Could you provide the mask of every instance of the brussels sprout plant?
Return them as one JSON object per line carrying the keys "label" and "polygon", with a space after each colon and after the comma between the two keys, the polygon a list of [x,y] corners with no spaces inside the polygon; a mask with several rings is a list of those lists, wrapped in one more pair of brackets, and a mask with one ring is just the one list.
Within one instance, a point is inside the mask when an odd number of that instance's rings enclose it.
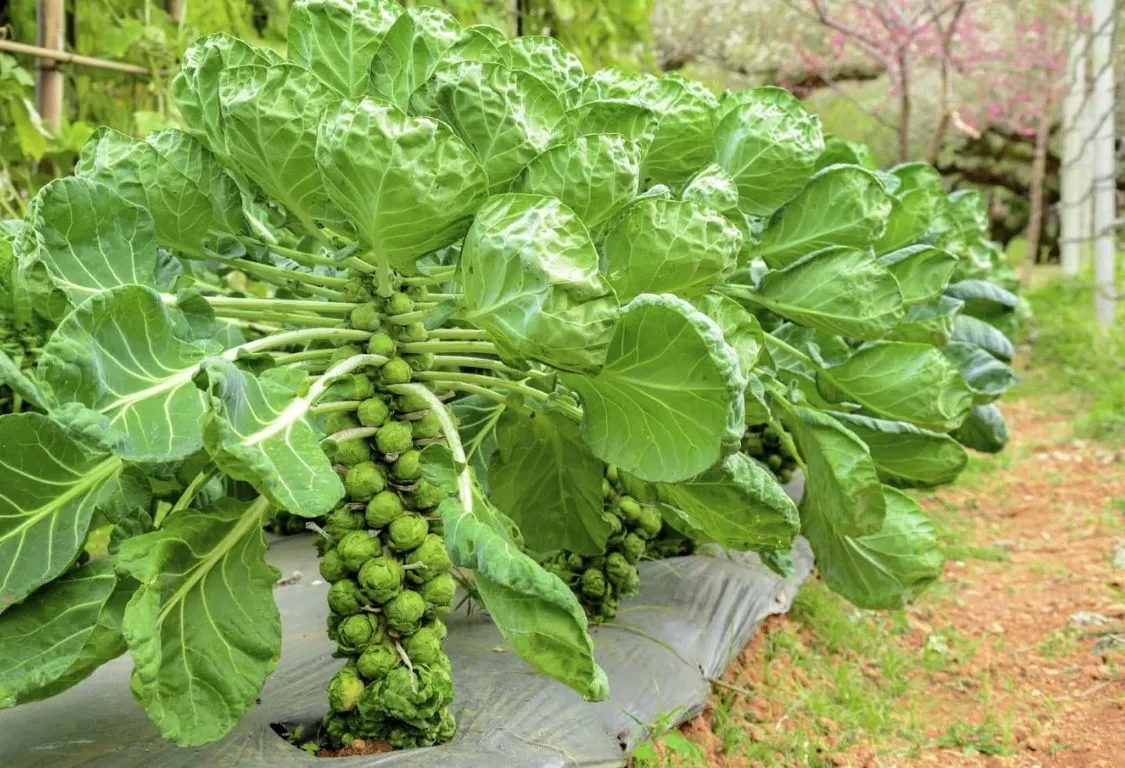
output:
{"label": "brussels sprout plant", "polygon": [[[185,747],[223,738],[253,704],[282,650],[263,525],[284,515],[314,529],[330,612],[327,633],[343,663],[329,683],[320,743],[337,747],[363,737],[405,748],[447,742],[456,732],[451,662],[442,647],[458,584],[466,586],[516,652],[538,670],[595,701],[609,694],[587,629],[640,589],[640,560],[689,553],[700,543],[753,552],[782,573],[795,535],[808,537],[827,585],[863,608],[899,607],[940,574],[943,560],[932,524],[904,489],[952,482],[967,462],[963,447],[999,451],[1007,437],[996,401],[1013,381],[1008,337],[1023,311],[974,193],[946,193],[935,170],[916,163],[875,171],[862,148],[824,137],[818,120],[787,92],[770,87],[716,96],[688,79],[601,71],[590,74],[554,40],[462,26],[442,11],[381,0],[302,0],[292,9],[287,59],[223,34],[201,38],[188,51],[171,89],[186,126],[137,140],[103,129],[88,142],[73,175],[45,186],[22,220],[0,227],[0,377],[11,412],[0,418],[0,706],[12,706],[59,694],[126,651],[135,662],[131,690],[164,736]],[[806,481],[799,508],[780,487],[799,467]]]}

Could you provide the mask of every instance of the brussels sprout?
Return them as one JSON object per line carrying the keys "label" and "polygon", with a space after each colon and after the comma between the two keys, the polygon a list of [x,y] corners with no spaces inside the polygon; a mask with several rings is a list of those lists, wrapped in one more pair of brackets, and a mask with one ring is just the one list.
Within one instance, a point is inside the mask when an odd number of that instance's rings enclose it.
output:
{"label": "brussels sprout", "polygon": [[421,460],[420,451],[416,450],[408,450],[400,455],[395,461],[392,466],[391,473],[394,478],[400,482],[409,483],[418,479],[421,475]]}
{"label": "brussels sprout", "polygon": [[634,525],[640,520],[642,513],[642,508],[638,501],[630,496],[621,496],[618,502],[618,510],[625,521]]}
{"label": "brussels sprout", "polygon": [[401,660],[395,648],[388,642],[379,642],[369,646],[356,661],[356,667],[359,673],[363,678],[372,681],[381,679],[400,664]]}
{"label": "brussels sprout", "polygon": [[776,453],[773,453],[768,456],[766,460],[766,464],[772,471],[777,472],[782,468],[783,462],[782,456]]}
{"label": "brussels sprout", "polygon": [[584,569],[585,565],[585,559],[580,555],[573,553],[566,554],[566,563],[568,568],[572,570],[577,570]]}
{"label": "brussels sprout", "polygon": [[379,556],[366,560],[360,569],[357,577],[360,588],[365,597],[378,604],[384,604],[401,593],[403,584],[403,570],[400,564],[391,557]]}
{"label": "brussels sprout", "polygon": [[384,303],[387,314],[394,316],[411,312],[414,308],[414,301],[406,293],[398,292],[387,298]]}
{"label": "brussels sprout", "polygon": [[406,565],[413,565],[420,564],[425,567],[407,570],[407,578],[414,583],[420,583],[428,581],[439,574],[444,573],[452,568],[452,562],[446,548],[442,537],[432,534],[428,534],[419,546],[406,557]]}
{"label": "brussels sprout", "polygon": [[639,573],[636,567],[631,567],[624,582],[618,586],[618,592],[621,597],[630,597],[634,596],[639,592],[640,584],[640,580]]}
{"label": "brussels sprout", "polygon": [[411,426],[405,422],[399,421],[393,421],[380,428],[376,436],[376,446],[381,453],[394,455],[401,454],[411,449],[413,444]]}
{"label": "brussels sprout", "polygon": [[609,535],[611,537],[623,531],[623,523],[621,518],[617,515],[611,513],[605,514],[604,518],[609,523],[611,530]]}
{"label": "brussels sprout", "polygon": [[412,370],[409,364],[403,358],[393,358],[383,365],[380,370],[384,384],[402,384],[410,382],[412,378]]}
{"label": "brussels sprout", "polygon": [[413,664],[433,665],[438,663],[440,658],[444,655],[442,648],[442,638],[438,637],[431,627],[423,627],[402,641],[403,648]]}
{"label": "brussels sprout", "polygon": [[350,323],[354,329],[367,331],[378,331],[381,326],[382,318],[378,306],[373,302],[362,304],[362,305],[352,310],[350,314]]}
{"label": "brussels sprout", "polygon": [[346,411],[337,411],[331,413],[326,416],[323,422],[324,433],[328,435],[360,426],[354,415],[350,412]]}
{"label": "brussels sprout", "polygon": [[354,667],[349,665],[341,668],[328,684],[328,691],[330,706],[334,712],[349,712],[355,709],[364,690],[365,684]]}
{"label": "brussels sprout", "polygon": [[443,710],[440,714],[440,718],[438,727],[435,736],[438,743],[444,743],[450,740],[456,732],[456,721],[453,715],[447,710]]}
{"label": "brussels sprout", "polygon": [[764,446],[760,437],[752,434],[747,434],[743,440],[743,450],[751,456],[760,456],[764,454]]}
{"label": "brussels sprout", "polygon": [[628,577],[628,573],[632,571],[634,567],[628,561],[622,553],[618,552],[612,552],[606,557],[605,574],[608,579],[615,587],[619,587]]}
{"label": "brussels sprout", "polygon": [[400,635],[406,635],[411,634],[417,630],[426,608],[425,601],[419,593],[411,590],[404,590],[384,605],[384,616],[388,629]]}
{"label": "brussels sprout", "polygon": [[430,410],[422,419],[415,421],[411,424],[413,436],[416,438],[433,438],[442,435],[442,424],[438,414]]}
{"label": "brussels sprout", "polygon": [[339,553],[337,549],[332,549],[324,554],[321,558],[319,564],[319,571],[321,575],[327,582],[332,583],[336,582],[348,576],[350,572]]}
{"label": "brussels sprout", "polygon": [[330,710],[322,722],[322,729],[330,744],[345,746],[352,744],[357,738],[352,729],[349,718]]}
{"label": "brussels sprout", "polygon": [[433,369],[435,362],[435,358],[433,354],[429,353],[424,353],[420,354],[411,354],[404,357],[413,372],[426,371]]}
{"label": "brussels sprout", "polygon": [[362,425],[370,427],[378,427],[383,425],[388,419],[390,414],[390,410],[385,401],[379,397],[375,397],[362,401],[357,410],[357,415],[359,420]]}
{"label": "brussels sprout", "polygon": [[368,526],[375,529],[383,528],[399,517],[405,512],[405,507],[396,492],[389,490],[384,490],[373,497],[367,504],[365,518]]}
{"label": "brussels sprout", "polygon": [[606,593],[607,586],[604,576],[600,570],[589,568],[582,575],[580,585],[580,589],[583,595],[591,599],[598,599],[603,597]]}
{"label": "brussels sprout", "polygon": [[430,623],[425,626],[432,629],[435,634],[440,639],[444,639],[448,634],[448,629],[442,621],[435,619]]}
{"label": "brussels sprout", "polygon": [[608,500],[612,498],[614,494],[614,489],[611,483],[607,479],[603,478],[602,483],[602,491],[603,499]]}
{"label": "brussels sprout", "polygon": [[352,571],[358,571],[367,560],[381,555],[381,548],[379,540],[371,535],[367,530],[348,532],[339,540],[335,551],[338,553],[344,565]]}
{"label": "brussels sprout", "polygon": [[794,474],[792,468],[787,468],[778,473],[777,478],[780,483],[784,485],[791,482]]}
{"label": "brussels sprout", "polygon": [[353,466],[347,470],[344,480],[344,486],[350,498],[361,501],[367,501],[386,487],[386,479],[382,467],[371,461],[367,461]]}
{"label": "brussels sprout", "polygon": [[419,588],[419,592],[429,607],[433,608],[437,614],[444,614],[449,612],[456,592],[457,585],[453,576],[447,572],[438,575],[422,584]]}
{"label": "brussels sprout", "polygon": [[355,655],[360,653],[372,643],[382,641],[382,633],[377,617],[371,614],[363,613],[357,613],[343,618],[338,625],[336,641],[340,652],[349,655]]}
{"label": "brussels sprout", "polygon": [[386,535],[387,543],[393,550],[400,551],[412,550],[422,544],[429,532],[429,524],[421,515],[410,513],[398,518],[389,524]]}
{"label": "brussels sprout", "polygon": [[369,340],[367,349],[369,354],[390,358],[394,357],[397,349],[397,345],[393,338],[387,333],[383,332],[379,332],[374,334]]}
{"label": "brussels sprout", "polygon": [[358,530],[364,528],[364,517],[362,513],[351,510],[345,505],[335,508],[325,519],[324,527],[341,531]]}
{"label": "brussels sprout", "polygon": [[373,298],[373,294],[370,288],[363,279],[358,277],[348,280],[344,287],[344,296],[346,301],[354,303],[369,301]]}
{"label": "brussels sprout", "polygon": [[343,345],[335,349],[329,358],[329,366],[334,365],[360,353],[360,349],[354,345]]}
{"label": "brussels sprout", "polygon": [[619,478],[619,471],[616,465],[606,465],[605,476],[611,483],[617,484]]}
{"label": "brussels sprout", "polygon": [[423,285],[411,285],[406,290],[407,295],[417,302],[425,301],[429,295],[429,290],[427,286]]}
{"label": "brussels sprout", "polygon": [[359,613],[368,602],[361,592],[358,583],[351,579],[343,579],[334,583],[329,589],[327,598],[330,609],[335,613],[341,616],[346,616]]}
{"label": "brussels sprout", "polygon": [[350,467],[370,461],[372,454],[367,439],[349,439],[337,444],[331,457],[334,463]]}
{"label": "brussels sprout", "polygon": [[629,562],[635,564],[643,557],[647,547],[645,540],[636,534],[631,532],[626,535],[622,545],[622,552]]}
{"label": "brussels sprout", "polygon": [[418,723],[432,718],[449,705],[453,697],[452,681],[447,671],[437,666],[416,665],[412,669],[402,666],[393,670],[382,680],[376,683],[378,690],[378,707],[389,716],[408,723]]}
{"label": "brussels sprout", "polygon": [[653,507],[644,507],[638,521],[635,531],[641,537],[647,539],[654,539],[659,533],[662,526],[662,519],[659,511]]}
{"label": "brussels sprout", "polygon": [[339,624],[344,617],[331,612],[329,612],[326,621],[326,632],[329,639],[335,642],[337,638],[337,632]]}
{"label": "brussels sprout", "polygon": [[414,508],[421,510],[428,510],[437,507],[448,495],[443,489],[424,480],[420,480],[417,489],[410,494]]}
{"label": "brussels sprout", "polygon": [[364,374],[345,374],[336,379],[330,386],[329,391],[331,399],[346,400],[362,400],[372,396],[374,392],[374,386],[371,380]]}
{"label": "brussels sprout", "polygon": [[423,322],[414,322],[403,326],[398,326],[397,330],[397,334],[400,340],[404,342],[418,342],[425,341],[428,337],[428,332]]}

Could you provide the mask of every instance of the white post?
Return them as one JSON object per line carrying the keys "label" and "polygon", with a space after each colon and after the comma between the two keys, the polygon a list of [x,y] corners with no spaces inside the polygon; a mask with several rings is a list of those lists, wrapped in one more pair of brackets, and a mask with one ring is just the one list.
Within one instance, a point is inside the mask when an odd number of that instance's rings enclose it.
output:
{"label": "white post", "polygon": [[1100,325],[1107,328],[1113,323],[1115,310],[1116,200],[1115,117],[1113,60],[1114,16],[1115,0],[1093,0],[1092,16],[1093,36],[1091,64],[1094,76],[1093,88],[1094,118],[1097,123],[1093,162],[1095,201],[1095,315]]}
{"label": "white post", "polygon": [[1087,86],[1087,58],[1089,39],[1087,35],[1079,34],[1071,48],[1068,66],[1068,90],[1063,100],[1062,127],[1064,141],[1060,184],[1061,188],[1061,265],[1063,274],[1068,277],[1076,277],[1079,271],[1084,242],[1090,235],[1089,210],[1092,206],[1088,173],[1090,153],[1083,150],[1090,145],[1090,127],[1082,118],[1090,113]]}

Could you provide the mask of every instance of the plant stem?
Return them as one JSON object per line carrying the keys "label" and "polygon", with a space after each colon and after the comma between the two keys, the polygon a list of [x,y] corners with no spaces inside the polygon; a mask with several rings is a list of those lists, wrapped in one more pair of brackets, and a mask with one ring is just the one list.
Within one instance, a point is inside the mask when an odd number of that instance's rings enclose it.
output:
{"label": "plant stem", "polygon": [[466,341],[442,341],[411,342],[400,344],[399,348],[401,352],[413,354],[434,353],[462,353],[497,354],[497,348],[490,342]]}
{"label": "plant stem", "polygon": [[488,376],[458,372],[438,371],[421,371],[414,374],[414,378],[421,381],[432,381],[450,385],[459,384],[473,384],[481,387],[505,389],[525,396],[543,403],[549,403],[567,416],[577,421],[581,419],[582,414],[579,409],[569,405],[555,401],[552,395],[532,388],[520,382]]}
{"label": "plant stem", "polygon": [[322,441],[331,441],[338,443],[349,440],[373,437],[377,434],[379,428],[373,427],[357,427],[348,429],[342,430],[326,437]]}
{"label": "plant stem", "polygon": [[290,331],[282,333],[245,343],[227,350],[224,354],[224,358],[232,361],[237,358],[238,352],[254,352],[277,347],[295,345],[314,340],[355,341],[365,341],[371,337],[370,332],[347,328],[329,328],[321,327]]}
{"label": "plant stem", "polygon": [[356,271],[366,274],[371,274],[377,271],[376,267],[356,257],[349,257],[341,262],[341,266],[347,267]]}
{"label": "plant stem", "polygon": [[437,268],[429,275],[409,277],[403,278],[401,282],[405,285],[430,285],[445,282],[447,282],[455,276],[456,272],[455,266]]}
{"label": "plant stem", "polygon": [[287,281],[309,283],[322,286],[343,288],[349,281],[344,278],[289,270],[244,259],[231,259],[229,263],[248,273],[257,273],[266,277],[271,277]]}
{"label": "plant stem", "polygon": [[213,308],[224,308],[250,310],[260,309],[269,312],[311,312],[317,314],[341,314],[346,315],[361,305],[356,303],[315,301],[311,300],[267,299],[219,296],[206,296],[205,298]]}
{"label": "plant stem", "polygon": [[350,357],[331,367],[312,384],[307,394],[303,399],[313,405],[324,393],[334,380],[349,373],[357,368],[368,366],[383,366],[389,359],[380,355],[363,354]]}
{"label": "plant stem", "polygon": [[510,367],[498,360],[487,358],[468,356],[439,355],[434,357],[434,365],[440,367],[449,366],[461,368],[478,368],[503,373],[518,379],[535,378],[542,380],[550,380],[552,375],[544,372],[532,370],[521,370]]}
{"label": "plant stem", "polygon": [[357,409],[361,401],[353,400],[351,401],[336,401],[312,406],[309,410],[310,413],[317,415],[328,413],[346,411],[352,411]]}
{"label": "plant stem", "polygon": [[215,467],[209,464],[194,477],[173,506],[158,513],[153,523],[155,528],[160,528],[168,516],[185,508],[191,503],[202,488],[216,473]]}
{"label": "plant stem", "polygon": [[420,384],[389,385],[388,389],[400,393],[413,394],[427,401],[431,410],[438,418],[442,431],[454,460],[461,467],[458,477],[458,492],[462,506],[466,512],[471,514],[473,510],[473,496],[472,477],[457,427],[449,411],[437,396],[428,388]]}
{"label": "plant stem", "polygon": [[446,328],[438,328],[429,332],[430,337],[441,339],[456,340],[474,340],[483,341],[488,339],[487,334],[483,331],[476,329]]}
{"label": "plant stem", "polygon": [[343,319],[335,320],[329,320],[315,315],[299,314],[295,313],[287,314],[257,310],[216,309],[216,315],[220,317],[227,317],[239,319],[274,322],[281,325],[341,328],[347,326],[347,321]]}
{"label": "plant stem", "polygon": [[418,310],[410,312],[404,313],[387,317],[387,321],[396,325],[406,325],[417,322],[424,322],[429,313],[425,311]]}
{"label": "plant stem", "polygon": [[324,357],[328,357],[336,352],[336,348],[323,348],[306,350],[301,352],[287,353],[279,353],[274,355],[274,360],[280,365],[287,365],[295,363],[313,360],[318,360]]}
{"label": "plant stem", "polygon": [[240,242],[260,247],[306,266],[337,266],[341,264],[335,259],[308,253],[284,246],[249,237],[244,235],[236,237]]}

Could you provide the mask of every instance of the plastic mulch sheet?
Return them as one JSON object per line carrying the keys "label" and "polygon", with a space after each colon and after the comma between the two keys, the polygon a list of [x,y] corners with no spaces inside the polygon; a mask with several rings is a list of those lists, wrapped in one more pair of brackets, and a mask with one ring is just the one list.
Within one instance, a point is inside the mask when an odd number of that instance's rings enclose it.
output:
{"label": "plastic mulch sheet", "polygon": [[325,633],[327,585],[320,579],[311,538],[300,535],[275,542],[269,556],[287,581],[275,589],[285,631],[280,665],[268,681],[260,699],[230,736],[215,744],[186,750],[164,742],[129,692],[130,661],[127,655],[102,667],[93,676],[61,696],[0,713],[0,737],[5,765],[128,768],[224,766],[429,766],[483,768],[623,765],[647,724],[662,719],[684,720],[701,710],[711,688],[707,678],[719,676],[767,616],[787,611],[797,590],[812,570],[812,555],[803,539],[794,550],[795,576],[783,580],[762,566],[754,555],[718,553],[641,564],[641,595],[623,604],[616,622],[595,629],[596,655],[611,681],[611,699],[594,705],[532,669],[507,647],[497,630],[480,611],[450,615],[447,648],[453,663],[458,733],[451,743],[435,748],[327,761],[313,757],[286,742],[269,727],[272,722],[313,723],[326,711],[325,685],[340,664]]}

